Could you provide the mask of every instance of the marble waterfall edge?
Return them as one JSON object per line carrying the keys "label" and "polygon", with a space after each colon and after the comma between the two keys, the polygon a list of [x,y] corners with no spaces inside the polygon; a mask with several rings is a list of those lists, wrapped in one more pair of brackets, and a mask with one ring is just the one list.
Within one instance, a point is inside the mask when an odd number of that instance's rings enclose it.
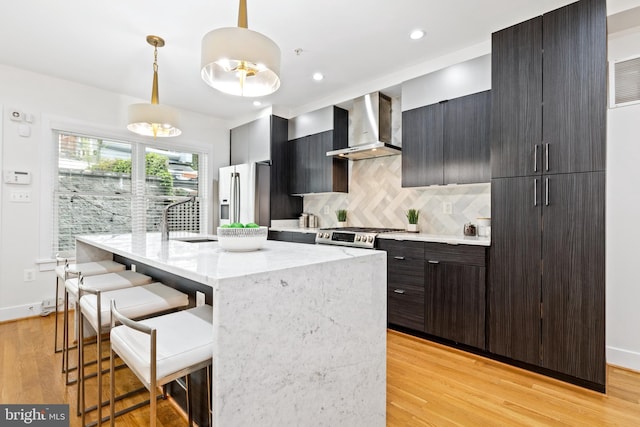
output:
{"label": "marble waterfall edge", "polygon": [[221,280],[214,288],[214,341],[214,382],[219,388],[214,391],[214,417],[216,425],[233,426],[261,425],[266,426],[300,425],[309,426],[385,426],[386,415],[386,257],[381,252],[379,257],[364,257],[306,266],[303,273],[296,268]]}

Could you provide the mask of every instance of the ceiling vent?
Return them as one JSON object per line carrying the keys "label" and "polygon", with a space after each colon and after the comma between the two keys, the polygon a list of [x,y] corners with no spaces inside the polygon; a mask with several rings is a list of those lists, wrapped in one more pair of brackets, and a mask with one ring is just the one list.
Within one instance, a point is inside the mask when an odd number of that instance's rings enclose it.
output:
{"label": "ceiling vent", "polygon": [[640,56],[611,62],[609,72],[610,80],[610,108],[626,106],[633,104],[640,103]]}

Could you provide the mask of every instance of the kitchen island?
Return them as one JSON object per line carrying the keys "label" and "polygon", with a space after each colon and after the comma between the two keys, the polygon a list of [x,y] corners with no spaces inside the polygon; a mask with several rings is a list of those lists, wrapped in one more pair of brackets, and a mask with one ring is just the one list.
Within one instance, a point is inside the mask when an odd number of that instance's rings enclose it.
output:
{"label": "kitchen island", "polygon": [[173,240],[161,241],[159,233],[83,236],[77,238],[77,262],[93,261],[118,256],[210,287],[212,292],[214,349],[213,358],[213,426],[336,426],[384,426],[386,421],[386,254],[380,251],[320,245],[307,245],[267,240],[262,249],[254,252],[224,252],[216,242],[195,243]]}

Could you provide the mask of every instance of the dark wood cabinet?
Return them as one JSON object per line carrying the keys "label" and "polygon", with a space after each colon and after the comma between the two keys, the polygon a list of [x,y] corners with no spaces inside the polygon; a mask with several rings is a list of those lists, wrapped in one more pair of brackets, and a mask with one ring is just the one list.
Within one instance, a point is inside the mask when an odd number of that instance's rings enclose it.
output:
{"label": "dark wood cabinet", "polygon": [[605,0],[582,0],[534,19],[492,34],[492,139],[492,178],[535,175],[546,173],[567,173],[606,170],[606,104],[607,100],[606,5]]}
{"label": "dark wood cabinet", "polygon": [[489,325],[488,350],[493,353],[535,365],[540,365],[540,314],[542,261],[541,256],[542,222],[542,212],[540,207],[541,191],[541,178],[537,177],[498,178],[492,180],[491,195],[492,221],[491,228],[490,273],[490,283],[488,295],[488,321]]}
{"label": "dark wood cabinet", "polygon": [[291,178],[289,190],[291,194],[303,194],[308,192],[307,190],[310,186],[310,140],[308,136],[299,138],[289,141],[289,148],[291,153],[290,162]]}
{"label": "dark wood cabinet", "polygon": [[288,143],[288,120],[275,116],[271,116],[271,150],[270,173],[270,219],[289,219],[298,218],[303,209],[302,199],[299,197],[292,196],[290,192],[291,174],[291,154]]}
{"label": "dark wood cabinet", "polygon": [[605,336],[605,206],[603,202],[605,195],[605,172],[600,172],[551,175],[545,178],[545,188],[542,248],[544,267],[542,275],[542,366],[546,368],[602,385],[606,383]]}
{"label": "dark wood cabinet", "polygon": [[425,243],[426,270],[425,293],[425,332],[449,340],[481,349],[485,349],[485,317],[486,295],[486,248],[479,246],[456,246],[434,243]]}
{"label": "dark wood cabinet", "polygon": [[604,170],[606,130],[606,28],[605,3],[601,0],[583,0],[493,35],[492,173],[494,177],[521,177],[493,179],[492,184],[492,238],[489,304],[489,351],[551,370],[605,388],[604,335],[604,173],[578,172]]}
{"label": "dark wood cabinet", "polygon": [[548,175],[541,177],[525,177],[496,179],[492,181],[492,222],[491,283],[489,295],[489,351],[494,353],[555,371],[596,384],[605,385],[604,296],[605,285],[604,214],[605,172]]}
{"label": "dark wood cabinet", "polygon": [[606,5],[605,0],[583,0],[543,15],[543,103],[543,129],[542,140],[544,155],[544,173],[564,173],[606,170],[606,162],[607,54]]}
{"label": "dark wood cabinet", "polygon": [[334,106],[334,126],[332,130],[302,137],[289,141],[289,149],[292,154],[291,167],[292,172],[291,177],[290,190],[291,194],[299,194],[333,192],[348,192],[348,160],[326,156],[327,151],[348,147],[348,111]]}
{"label": "dark wood cabinet", "polygon": [[268,239],[271,240],[311,244],[315,244],[315,233],[311,233],[291,231],[285,231],[269,230],[268,235]]}
{"label": "dark wood cabinet", "polygon": [[572,381],[602,391],[605,387],[604,295],[605,237],[604,232],[606,121],[606,0],[582,0],[493,35],[492,179],[492,238],[489,301],[489,350],[494,353],[541,367]]}
{"label": "dark wood cabinet", "polygon": [[491,166],[492,178],[538,175],[543,171],[541,161],[542,121],[542,18],[541,16],[492,34],[492,96],[491,119]]}
{"label": "dark wood cabinet", "polygon": [[402,112],[402,137],[403,141],[402,152],[402,187],[411,187],[442,184],[444,177],[443,170],[444,166],[443,159],[443,109],[439,103]]}
{"label": "dark wood cabinet", "polygon": [[409,187],[449,184],[460,184],[484,182],[490,182],[490,147],[489,143],[490,117],[490,90],[455,99],[402,112],[403,140],[402,173],[402,187]]}
{"label": "dark wood cabinet", "polygon": [[424,242],[399,241],[382,239],[379,243],[379,249],[387,251],[387,319],[388,323],[424,332],[425,292]]}
{"label": "dark wood cabinet", "polygon": [[444,104],[444,139],[443,146],[444,168],[444,184],[463,184],[485,182],[489,182],[491,178],[490,165],[490,134],[491,94],[490,90],[450,100]]}

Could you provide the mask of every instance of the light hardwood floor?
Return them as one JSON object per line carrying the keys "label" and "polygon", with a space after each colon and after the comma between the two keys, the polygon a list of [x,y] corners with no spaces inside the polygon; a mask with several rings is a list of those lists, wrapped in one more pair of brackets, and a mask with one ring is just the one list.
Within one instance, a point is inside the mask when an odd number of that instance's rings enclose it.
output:
{"label": "light hardwood floor", "polygon": [[[387,393],[387,426],[531,426],[558,425],[581,426],[640,426],[640,374],[609,366],[606,395],[584,389],[471,354],[446,347],[390,330],[388,334]],[[60,369],[60,354],[53,355],[53,323],[53,315],[0,324],[0,403],[30,403],[35,404],[70,403],[71,426],[80,426],[80,421],[74,414],[76,394],[75,387],[65,386]],[[158,427],[185,426],[187,421],[168,399],[158,404]],[[148,410],[143,408],[118,419],[116,425],[129,427],[147,425]],[[136,381],[123,369],[119,374],[118,386],[129,387]]]}

